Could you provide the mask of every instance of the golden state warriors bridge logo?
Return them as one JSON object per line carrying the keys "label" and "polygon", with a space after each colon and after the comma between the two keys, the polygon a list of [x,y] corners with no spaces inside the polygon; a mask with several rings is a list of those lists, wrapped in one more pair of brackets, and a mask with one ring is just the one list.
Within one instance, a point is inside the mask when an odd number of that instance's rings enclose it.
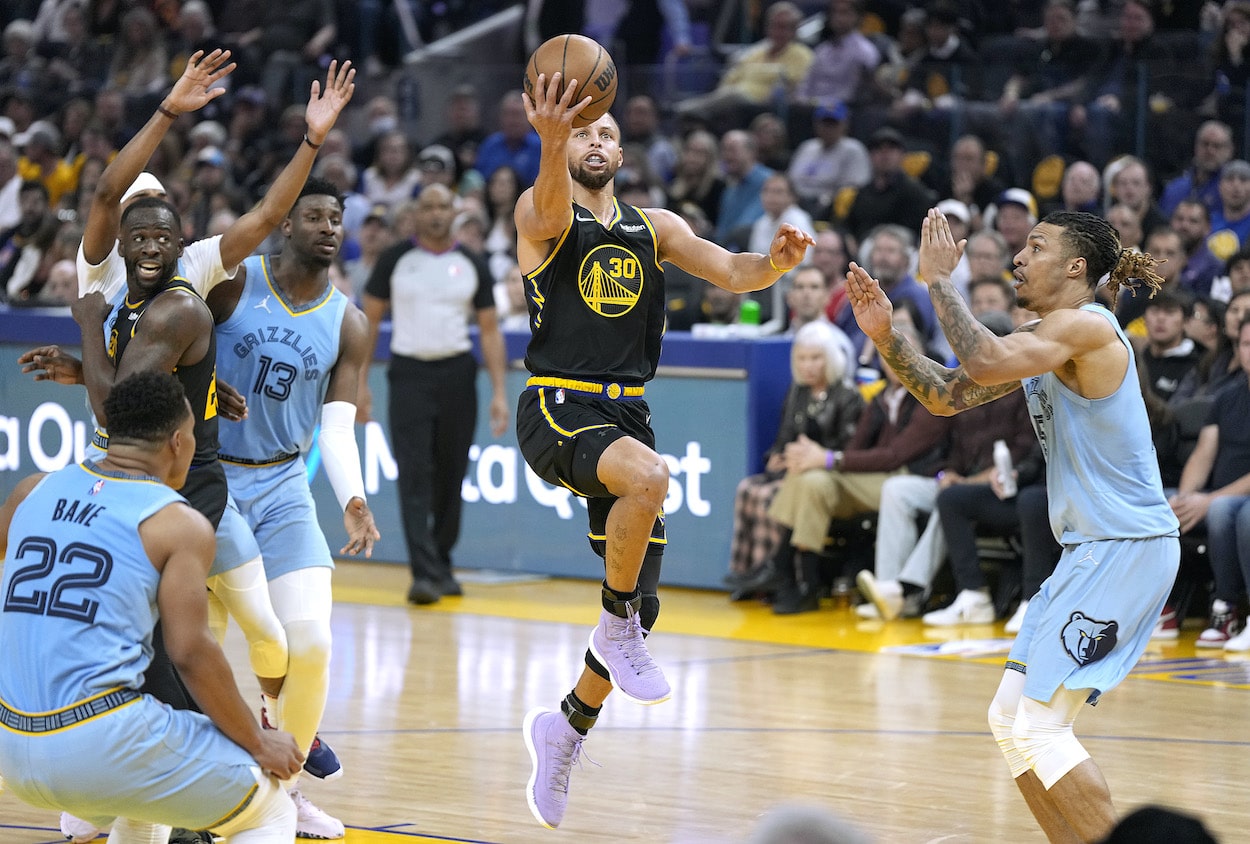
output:
{"label": "golden state warriors bridge logo", "polygon": [[597,314],[610,318],[621,316],[632,310],[639,300],[643,283],[643,275],[639,259],[630,250],[614,244],[605,244],[592,249],[583,261],[579,270],[579,289],[585,303]]}

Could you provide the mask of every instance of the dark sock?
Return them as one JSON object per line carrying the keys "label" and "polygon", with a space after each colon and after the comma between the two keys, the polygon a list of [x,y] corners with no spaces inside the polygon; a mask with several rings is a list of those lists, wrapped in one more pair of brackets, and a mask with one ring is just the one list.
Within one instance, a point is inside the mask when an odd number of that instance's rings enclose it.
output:
{"label": "dark sock", "polygon": [[561,710],[569,721],[571,726],[580,734],[585,736],[595,723],[602,707],[591,707],[580,699],[572,690],[561,703]]}

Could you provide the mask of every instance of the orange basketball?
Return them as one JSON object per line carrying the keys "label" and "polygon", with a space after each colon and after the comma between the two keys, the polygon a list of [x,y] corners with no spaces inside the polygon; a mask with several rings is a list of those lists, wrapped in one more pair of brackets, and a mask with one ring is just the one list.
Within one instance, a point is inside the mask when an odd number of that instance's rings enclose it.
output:
{"label": "orange basketball", "polygon": [[594,40],[578,34],[558,35],[546,41],[532,54],[527,63],[524,81],[525,92],[533,99],[539,74],[545,74],[549,82],[555,72],[562,73],[559,95],[563,95],[568,80],[576,80],[578,84],[573,104],[590,95],[593,99],[574,120],[574,126],[581,127],[594,122],[611,108],[617,89],[617,73],[613,60],[605,49]]}

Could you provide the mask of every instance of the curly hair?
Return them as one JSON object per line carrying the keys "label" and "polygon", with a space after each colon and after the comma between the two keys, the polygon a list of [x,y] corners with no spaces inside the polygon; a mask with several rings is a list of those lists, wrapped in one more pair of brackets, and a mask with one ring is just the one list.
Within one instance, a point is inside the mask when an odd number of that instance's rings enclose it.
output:
{"label": "curly hair", "polygon": [[287,216],[292,216],[295,212],[295,205],[299,204],[299,200],[307,196],[328,196],[332,198],[342,207],[344,202],[342,191],[332,182],[324,178],[313,176],[308,179],[293,204]]}
{"label": "curly hair", "polygon": [[156,443],[166,439],[183,423],[189,412],[183,384],[173,375],[167,372],[145,371],[134,374],[115,384],[104,402],[104,410],[107,420],[110,439]]}
{"label": "curly hair", "polygon": [[1127,288],[1136,295],[1134,282],[1139,281],[1149,287],[1151,298],[1162,287],[1163,279],[1153,270],[1158,263],[1150,254],[1122,248],[1117,230],[1106,220],[1086,212],[1061,211],[1048,215],[1043,222],[1062,229],[1061,242],[1069,255],[1085,258],[1087,267],[1086,280],[1092,291],[1104,276],[1108,276],[1107,289],[1111,299],[1111,310],[1115,309],[1120,288]]}

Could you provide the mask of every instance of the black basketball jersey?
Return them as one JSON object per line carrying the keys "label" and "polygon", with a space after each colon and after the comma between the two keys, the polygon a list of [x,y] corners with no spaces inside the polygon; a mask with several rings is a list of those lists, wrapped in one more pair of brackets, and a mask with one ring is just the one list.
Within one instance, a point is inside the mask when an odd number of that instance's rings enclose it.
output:
{"label": "black basketball jersey", "polygon": [[[216,376],[216,343],[215,332],[210,331],[209,347],[205,355],[199,362],[186,366],[175,366],[173,373],[182,384],[195,416],[194,432],[196,439],[196,451],[191,465],[201,465],[216,460],[219,446],[218,431]],[[116,307],[108,339],[108,353],[115,366],[120,362],[130,341],[136,334],[144,312],[158,296],[173,290],[184,290],[208,307],[185,279],[176,276],[164,287],[145,299],[132,305],[128,296]]]}
{"label": "black basketball jersey", "polygon": [[592,213],[574,202],[571,223],[544,264],[527,276],[526,290],[532,333],[524,363],[532,374],[543,376],[639,384],[653,378],[658,364],[665,317],[664,273],[659,264],[657,238],[651,222],[640,209],[615,201],[615,216],[606,227]]}

